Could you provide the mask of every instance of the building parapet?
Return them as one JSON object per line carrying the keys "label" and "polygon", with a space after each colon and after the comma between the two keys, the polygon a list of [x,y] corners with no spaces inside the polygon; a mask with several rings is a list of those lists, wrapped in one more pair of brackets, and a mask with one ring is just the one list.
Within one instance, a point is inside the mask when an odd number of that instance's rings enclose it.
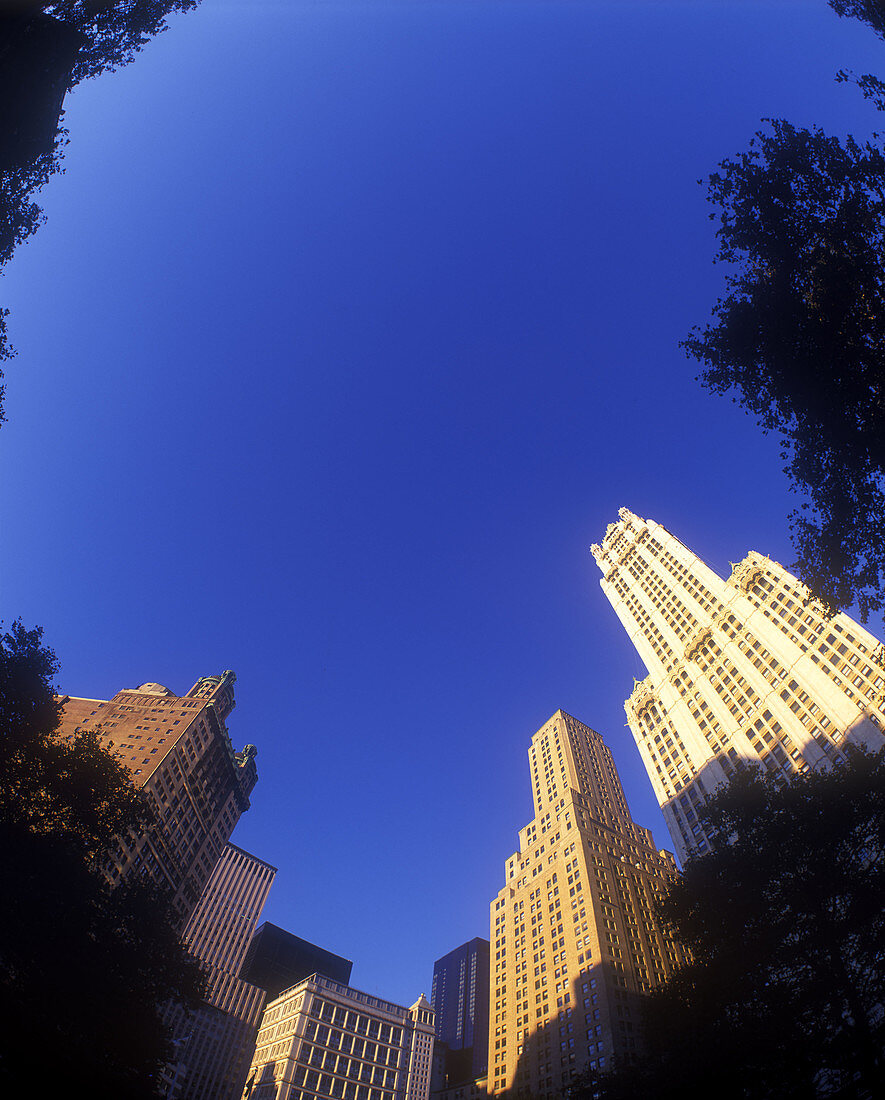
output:
{"label": "building parapet", "polygon": [[320,974],[313,974],[281,992],[276,999],[278,1000],[300,990],[313,986],[333,992],[345,997],[349,1000],[364,1004],[370,1008],[374,1008],[407,1018],[409,1010],[401,1006],[335,981]]}

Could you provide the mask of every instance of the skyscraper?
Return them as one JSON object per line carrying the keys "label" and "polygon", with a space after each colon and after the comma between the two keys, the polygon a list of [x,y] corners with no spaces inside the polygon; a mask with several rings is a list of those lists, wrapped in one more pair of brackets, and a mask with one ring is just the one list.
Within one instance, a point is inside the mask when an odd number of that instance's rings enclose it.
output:
{"label": "skyscraper", "polygon": [[733,774],[739,761],[757,762],[771,772],[787,775],[838,759],[846,741],[873,748],[882,746],[885,721],[885,650],[879,640],[842,612],[830,618],[806,587],[780,565],[755,551],[733,566],[728,580],[723,580],[663,527],[621,508],[619,521],[608,526],[602,543],[591,548],[603,576],[601,585],[648,670],[625,704],[628,720],[680,858],[708,846],[696,813],[705,796]]}
{"label": "skyscraper", "polygon": [[489,941],[478,937],[449,952],[434,963],[431,1003],[435,1014],[435,1033],[438,1040],[446,1045],[445,1076],[448,1087],[484,1076],[488,1067],[489,968]]}
{"label": "skyscraper", "polygon": [[249,808],[249,795],[257,780],[254,745],[235,753],[225,723],[234,707],[234,672],[227,671],[220,675],[201,678],[183,698],[155,682],[120,691],[109,701],[64,696],[59,736],[71,735],[76,729],[98,730],[102,741],[131,772],[134,783],[145,791],[156,816],[155,825],[144,831],[123,836],[105,862],[105,872],[113,883],[134,872],[145,871],[171,895],[184,927],[241,814]]}
{"label": "skyscraper", "polygon": [[240,974],[247,981],[266,990],[269,1000],[275,999],[283,990],[312,975],[317,973],[346,985],[350,979],[353,963],[348,960],[299,937],[269,922],[264,922],[253,935]]}
{"label": "skyscraper", "polygon": [[681,951],[662,931],[655,918],[655,902],[677,873],[672,854],[656,849],[650,832],[632,821],[610,752],[600,735],[559,709],[533,737],[529,754],[535,816],[519,833],[519,850],[505,862],[506,884],[491,907],[489,1090],[543,1098],[560,1096],[578,1071],[610,1067],[612,1055],[629,1058],[638,1050],[641,998],[683,961]]}
{"label": "skyscraper", "polygon": [[173,1028],[177,1059],[166,1094],[172,1100],[240,1100],[266,998],[265,990],[245,981],[238,976],[277,869],[231,844],[227,844],[185,929],[183,940],[191,954],[200,961],[207,981],[203,1007],[185,1017],[174,1005],[168,1010],[167,1021]]}

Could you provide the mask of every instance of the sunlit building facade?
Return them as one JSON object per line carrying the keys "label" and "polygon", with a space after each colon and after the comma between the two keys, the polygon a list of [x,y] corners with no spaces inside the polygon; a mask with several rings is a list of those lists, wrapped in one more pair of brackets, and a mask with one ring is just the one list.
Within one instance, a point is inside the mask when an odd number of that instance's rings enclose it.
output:
{"label": "sunlit building facade", "polygon": [[590,548],[603,575],[601,585],[649,672],[626,701],[627,718],[680,858],[707,849],[707,839],[697,815],[705,796],[730,777],[741,760],[760,764],[768,771],[786,776],[839,759],[846,742],[876,749],[882,745],[885,720],[885,651],[880,641],[844,613],[829,617],[807,588],[775,561],[751,551],[724,581],[662,526],[622,508],[601,543]]}
{"label": "sunlit building facade", "polygon": [[610,751],[598,734],[560,709],[533,737],[529,754],[535,817],[519,834],[519,850],[505,862],[505,885],[490,908],[490,1019],[488,1091],[543,1098],[563,1096],[575,1075],[588,1068],[606,1070],[616,1058],[629,1060],[639,1052],[641,999],[683,961],[681,950],[663,933],[655,917],[655,904],[677,873],[672,854],[656,849],[650,831],[632,821]]}
{"label": "sunlit building facade", "polygon": [[244,1095],[252,1100],[428,1100],[434,1041],[432,1008],[423,995],[408,1009],[317,974],[286,990],[266,1006]]}
{"label": "sunlit building facade", "polygon": [[131,873],[146,873],[170,894],[184,928],[241,814],[249,808],[249,796],[257,780],[254,745],[235,752],[225,723],[234,707],[234,672],[227,671],[220,675],[201,678],[184,697],[175,695],[170,689],[154,682],[120,691],[109,701],[64,696],[59,735],[63,737],[77,730],[97,730],[102,742],[128,768],[135,784],[144,790],[155,813],[155,823],[147,829],[122,837],[103,865],[110,882],[118,883]]}

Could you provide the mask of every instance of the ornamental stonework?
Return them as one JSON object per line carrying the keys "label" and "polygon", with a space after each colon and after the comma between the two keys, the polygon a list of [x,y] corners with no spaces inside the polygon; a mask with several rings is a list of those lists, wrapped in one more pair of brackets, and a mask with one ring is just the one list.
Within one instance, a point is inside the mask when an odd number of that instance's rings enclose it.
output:
{"label": "ornamental stonework", "polygon": [[626,704],[628,708],[638,719],[647,706],[656,701],[656,697],[651,685],[650,676],[644,679],[636,682],[633,690]]}
{"label": "ornamental stonework", "polygon": [[695,634],[687,643],[684,652],[684,659],[687,661],[694,660],[702,649],[712,640],[712,631],[710,627],[704,627]]}
{"label": "ornamental stonework", "polygon": [[754,582],[764,571],[762,565],[750,555],[733,566],[728,582],[741,591],[747,593]]}

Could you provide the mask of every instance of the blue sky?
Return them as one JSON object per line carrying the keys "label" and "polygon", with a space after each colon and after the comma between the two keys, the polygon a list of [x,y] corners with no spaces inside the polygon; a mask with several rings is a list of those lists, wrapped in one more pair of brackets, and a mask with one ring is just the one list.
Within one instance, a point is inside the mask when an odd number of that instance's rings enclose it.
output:
{"label": "blue sky", "polygon": [[837,68],[879,71],[880,44],[865,27],[835,18],[823,0],[694,0],[239,3],[205,0],[121,71],[80,86],[68,99],[66,171],[43,194],[48,222],[11,263],[1,287],[18,356],[9,366],[2,483],[4,615],[42,624],[62,662],[61,689],[96,698],[150,680],[183,692],[201,675],[232,667],[238,675],[233,741],[258,745],[260,781],[234,840],[280,867],[265,916],[354,960],[353,984],[407,1004],[430,987],[433,960],[474,935],[488,935],[488,907],[532,807],[525,754],[532,734],[560,706],[600,731],[612,748],[635,817],[670,844],[625,724],[622,702],[643,669],[600,591],[589,548],[623,504],[666,525],[721,573],[751,547],[790,563],[786,515],[795,504],[780,470],[778,450],[734,404],[701,391],[677,341],[708,315],[722,284],[701,178],[746,145],[764,115],[864,135],[878,121],[855,92],[832,81]]}

